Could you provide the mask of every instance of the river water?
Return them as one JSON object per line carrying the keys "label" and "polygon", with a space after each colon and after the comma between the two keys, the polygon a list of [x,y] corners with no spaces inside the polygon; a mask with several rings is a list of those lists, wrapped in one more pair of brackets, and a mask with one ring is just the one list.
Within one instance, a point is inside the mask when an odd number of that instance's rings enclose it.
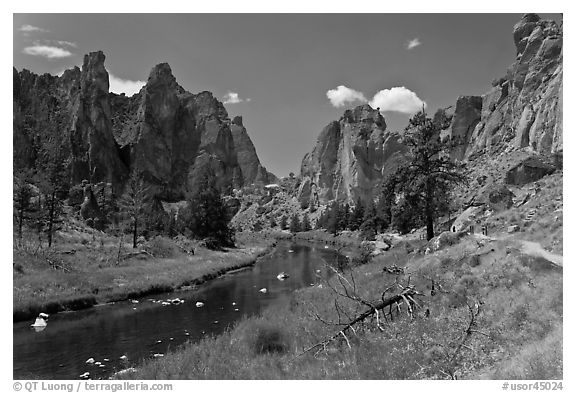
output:
{"label": "river water", "polygon": [[[321,245],[315,246],[284,242],[278,244],[274,251],[261,259],[253,267],[228,274],[203,285],[198,290],[177,292],[139,299],[137,303],[125,302],[95,307],[84,311],[60,313],[50,316],[47,327],[42,332],[35,332],[30,326],[34,321],[15,323],[13,329],[13,374],[15,379],[76,379],[85,372],[89,372],[92,379],[107,378],[115,372],[136,365],[143,360],[176,348],[189,340],[196,341],[207,335],[219,334],[242,317],[256,314],[265,308],[288,299],[295,289],[313,285],[330,276],[325,263],[334,263],[336,259],[345,257]],[[177,298],[184,299],[184,304],[166,305],[151,301]],[[290,277],[282,282],[276,276],[281,272],[287,273]],[[103,365],[85,363],[91,358]],[[196,308],[196,302],[204,302],[204,307]],[[266,293],[259,292],[266,287]]]}

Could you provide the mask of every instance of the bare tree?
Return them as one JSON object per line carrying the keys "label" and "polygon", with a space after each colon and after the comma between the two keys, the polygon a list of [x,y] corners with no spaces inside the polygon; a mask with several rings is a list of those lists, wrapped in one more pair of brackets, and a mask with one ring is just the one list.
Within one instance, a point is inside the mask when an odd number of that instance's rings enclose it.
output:
{"label": "bare tree", "polygon": [[141,173],[135,170],[133,171],[128,180],[125,191],[119,200],[118,204],[121,212],[130,222],[132,230],[133,240],[133,248],[137,248],[137,242],[139,227],[140,224],[143,220],[143,216],[150,199],[150,188],[144,182]]}

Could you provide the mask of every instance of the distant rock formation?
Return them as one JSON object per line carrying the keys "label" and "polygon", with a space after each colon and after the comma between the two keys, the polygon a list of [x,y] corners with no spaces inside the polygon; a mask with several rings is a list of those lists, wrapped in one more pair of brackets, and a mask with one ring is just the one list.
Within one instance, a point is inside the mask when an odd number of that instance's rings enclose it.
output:
{"label": "distant rock formation", "polygon": [[274,175],[267,171],[265,167],[262,166],[258,157],[254,146],[243,124],[243,120],[241,116],[237,116],[233,119],[230,127],[237,155],[238,163],[240,167],[246,183],[251,184],[255,183],[266,184],[275,183],[278,179]]}
{"label": "distant rock formation", "polygon": [[298,193],[298,199],[304,208],[311,203],[324,203],[333,200],[354,204],[358,197],[367,203],[376,195],[377,187],[385,175],[391,172],[407,149],[400,142],[398,134],[386,131],[385,119],[379,112],[368,105],[361,105],[352,110],[346,110],[339,121],[334,121],[327,125],[320,134],[312,152],[305,155],[301,168],[301,181]]}
{"label": "distant rock formation", "polygon": [[541,155],[561,154],[563,150],[562,89],[563,66],[562,25],[558,26],[555,21],[543,20],[535,14],[527,14],[514,26],[513,37],[517,52],[516,60],[508,69],[506,76],[494,80],[492,90],[480,97],[460,97],[457,102],[450,134],[461,144],[452,153],[453,157],[459,159],[472,158],[483,153],[492,154],[512,149],[527,148]]}
{"label": "distant rock formation", "polygon": [[131,97],[109,93],[109,76],[104,65],[105,57],[102,52],[93,52],[85,56],[81,71],[78,67],[66,71],[59,77],[46,74],[39,76],[26,70],[13,71],[14,87],[13,131],[14,163],[15,167],[36,167],[42,164],[41,157],[51,150],[59,149],[64,157],[69,157],[68,166],[72,185],[83,181],[112,183],[115,189],[121,192],[128,173],[136,168],[142,172],[147,183],[151,185],[157,197],[171,201],[183,199],[187,191],[195,188],[205,168],[210,167],[216,174],[219,187],[226,192],[254,182],[264,183],[276,178],[263,168],[245,128],[231,122],[223,105],[209,92],[189,93],[177,83],[169,64],[163,63],[153,67],[146,84],[139,93]]}

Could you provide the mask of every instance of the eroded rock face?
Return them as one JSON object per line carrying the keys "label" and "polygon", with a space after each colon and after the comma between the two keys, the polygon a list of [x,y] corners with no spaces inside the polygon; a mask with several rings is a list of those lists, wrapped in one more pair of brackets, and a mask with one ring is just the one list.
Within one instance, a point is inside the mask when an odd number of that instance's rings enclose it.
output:
{"label": "eroded rock face", "polygon": [[216,175],[219,187],[226,191],[243,185],[243,177],[238,162],[227,113],[222,104],[209,92],[203,92],[195,95],[186,91],[177,83],[170,67],[166,62],[152,68],[146,84],[138,94],[130,98],[114,95],[113,99],[114,117],[114,134],[120,146],[125,160],[129,160],[131,168],[138,168],[143,174],[147,182],[155,188],[157,194],[167,200],[176,200],[184,198],[186,192],[195,188],[206,168],[210,167]]}
{"label": "eroded rock face", "polygon": [[[506,76],[495,80],[493,89],[481,97],[482,103],[475,102],[474,110],[456,111],[452,125],[452,135],[457,136],[465,135],[465,144],[455,149],[453,155],[457,159],[469,158],[482,153],[498,153],[512,149],[527,148],[543,155],[555,154],[563,151],[562,90],[563,67],[562,28],[553,21],[541,20],[536,14],[527,14],[514,26],[513,37],[517,52],[516,60],[509,68]],[[477,114],[479,106],[481,113],[479,120]],[[477,122],[470,134],[470,126]]]}
{"label": "eroded rock face", "polygon": [[243,124],[242,118],[241,116],[237,116],[233,119],[230,127],[237,155],[237,159],[243,175],[245,183],[250,184],[268,184],[276,182],[277,178],[268,172],[265,167],[262,166],[257,155],[256,150]]}
{"label": "eroded rock face", "polygon": [[354,204],[358,197],[367,203],[376,195],[377,189],[385,174],[392,171],[394,166],[407,149],[399,142],[399,134],[386,132],[386,124],[383,116],[368,105],[361,105],[352,110],[347,110],[339,121],[334,121],[327,125],[320,134],[312,152],[305,155],[301,168],[301,182],[297,198],[305,205],[317,200],[322,203],[334,200]]}
{"label": "eroded rock face", "polygon": [[[177,82],[169,65],[165,63],[153,67],[146,84],[139,93],[130,97],[109,93],[108,73],[104,65],[105,57],[102,52],[94,52],[85,56],[82,68],[67,70],[59,77],[47,74],[39,76],[26,70],[13,71],[14,87],[13,95],[14,161],[16,167],[36,167],[43,164],[41,158],[46,151],[57,151],[69,162],[70,182],[75,185],[88,178],[91,183],[101,182],[112,183],[117,192],[121,192],[128,173],[136,169],[142,172],[145,180],[154,190],[156,197],[170,201],[183,199],[188,191],[195,189],[208,166],[215,173],[219,187],[226,192],[248,183],[272,181],[276,178],[262,167],[252,143],[240,121],[231,122],[223,105],[209,92],[194,94],[185,91]],[[235,128],[237,136],[235,141],[231,128]]]}

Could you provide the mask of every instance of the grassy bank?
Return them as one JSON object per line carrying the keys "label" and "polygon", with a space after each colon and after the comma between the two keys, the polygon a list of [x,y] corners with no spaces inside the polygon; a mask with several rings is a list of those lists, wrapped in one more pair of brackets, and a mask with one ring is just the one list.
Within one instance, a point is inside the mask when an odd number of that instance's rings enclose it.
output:
{"label": "grassy bank", "polygon": [[[397,281],[405,286],[409,280],[424,296],[418,297],[421,307],[414,309],[414,318],[409,317],[403,304],[399,313],[393,309],[393,318],[380,316],[380,329],[375,318],[369,317],[342,336],[330,342],[321,351],[303,351],[339,331],[338,314],[343,322],[367,309],[366,305],[337,294],[346,285],[335,277],[321,285],[297,291],[289,303],[265,310],[260,316],[243,320],[222,335],[184,346],[161,359],[151,360],[139,366],[134,374],[125,374],[122,378],[151,379],[448,379],[452,377],[460,379],[562,379],[562,320],[563,310],[562,287],[562,270],[539,259],[525,255],[506,240],[490,240],[468,235],[457,244],[429,255],[400,246],[394,248],[365,265],[357,266],[345,275],[351,284],[346,288],[369,302],[379,302],[383,291]],[[393,264],[405,266],[405,275],[386,273],[383,268]],[[386,297],[400,291],[396,286],[387,292]],[[478,313],[470,329],[471,312]]]}
{"label": "grassy bank", "polygon": [[[214,251],[201,247],[200,243],[157,238],[134,249],[124,243],[121,251],[122,258],[117,259],[119,239],[97,232],[87,230],[83,232],[66,231],[61,234],[53,250],[39,249],[30,244],[14,248],[13,298],[13,321],[19,321],[34,318],[40,312],[53,313],[66,310],[78,310],[102,303],[117,301],[181,289],[190,289],[229,271],[252,265],[274,243],[272,239],[254,237],[246,238],[239,236],[236,248],[219,251]],[[194,255],[186,252],[195,249]]]}

